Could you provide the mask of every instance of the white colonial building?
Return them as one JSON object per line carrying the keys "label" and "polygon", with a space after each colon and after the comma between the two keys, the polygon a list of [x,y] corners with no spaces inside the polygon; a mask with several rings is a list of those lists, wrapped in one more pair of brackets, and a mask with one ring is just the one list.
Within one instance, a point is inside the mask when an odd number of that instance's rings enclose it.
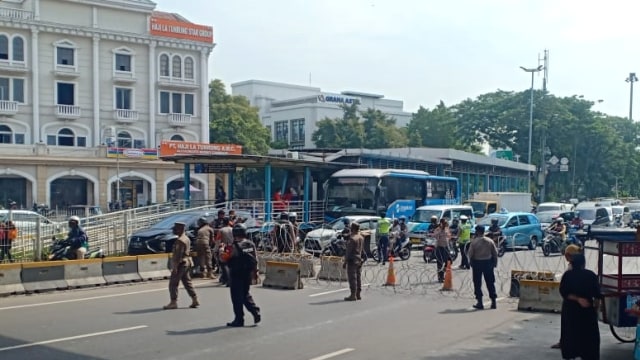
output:
{"label": "white colonial building", "polygon": [[411,118],[411,113],[403,111],[403,101],[386,99],[382,95],[370,94],[361,92],[345,91],[338,94],[323,92],[317,87],[295,85],[256,80],[250,80],[231,84],[233,94],[246,96],[252,105],[258,107],[263,124],[270,129],[273,142],[287,142],[291,148],[315,148],[315,144],[311,140],[313,132],[317,129],[317,122],[325,118],[339,118],[344,115],[340,105],[358,102],[360,110],[371,108],[382,112],[395,119],[397,126],[406,126]]}
{"label": "white colonial building", "polygon": [[[116,179],[120,179],[120,201],[132,206],[165,201],[170,191],[183,186],[181,167],[157,161],[157,148],[162,140],[209,142],[208,59],[214,46],[212,28],[191,23],[179,15],[155,11],[155,4],[148,0],[5,0],[0,2],[0,205],[11,199],[28,208],[35,202],[48,204],[53,207],[82,204],[106,206],[108,202],[116,200]],[[210,175],[193,175],[194,185],[207,195],[213,186]]]}

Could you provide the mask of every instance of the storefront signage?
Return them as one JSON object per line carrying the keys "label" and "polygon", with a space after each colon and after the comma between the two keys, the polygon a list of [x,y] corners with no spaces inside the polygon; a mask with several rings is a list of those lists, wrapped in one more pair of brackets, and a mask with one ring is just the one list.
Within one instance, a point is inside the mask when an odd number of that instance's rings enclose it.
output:
{"label": "storefront signage", "polygon": [[170,141],[164,140],[160,146],[160,157],[164,157],[180,155],[242,155],[242,146],[234,144],[215,144],[191,142],[175,141]]}
{"label": "storefront signage", "polygon": [[107,158],[134,158],[143,159],[154,160],[158,158],[158,149],[145,148],[141,149],[133,148],[125,148],[109,147],[107,150]]}
{"label": "storefront signage", "polygon": [[322,95],[318,95],[318,101],[322,103],[330,103],[347,104],[351,104],[358,103],[358,99],[354,98],[352,98],[336,95],[328,95],[320,94]]}
{"label": "storefront signage", "polygon": [[216,174],[225,173],[236,173],[236,163],[225,163],[223,164],[195,164],[194,167],[195,173],[218,173]]}
{"label": "storefront signage", "polygon": [[175,20],[155,15],[150,18],[150,35],[181,39],[207,43],[213,43],[213,27],[201,25]]}

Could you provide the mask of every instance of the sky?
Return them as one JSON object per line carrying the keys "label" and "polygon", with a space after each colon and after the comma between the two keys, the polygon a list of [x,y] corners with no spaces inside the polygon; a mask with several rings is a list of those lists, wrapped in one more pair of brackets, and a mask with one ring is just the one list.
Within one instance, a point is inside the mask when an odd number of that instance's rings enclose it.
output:
{"label": "sky", "polygon": [[[495,90],[521,91],[530,89],[532,77],[519,67],[537,67],[545,49],[549,49],[548,91],[557,96],[581,96],[596,103],[594,110],[625,117],[629,114],[630,84],[625,81],[631,71],[640,73],[640,28],[636,24],[640,11],[640,2],[622,0],[481,0],[320,0],[155,0],[158,10],[176,12],[193,22],[213,26],[216,46],[210,56],[209,73],[211,79],[218,78],[227,84],[254,79],[320,87],[327,92],[356,91],[381,94],[390,99],[403,100],[406,111],[413,112],[421,106],[432,108],[442,100],[447,106]],[[542,87],[542,75],[534,78],[536,90]]]}

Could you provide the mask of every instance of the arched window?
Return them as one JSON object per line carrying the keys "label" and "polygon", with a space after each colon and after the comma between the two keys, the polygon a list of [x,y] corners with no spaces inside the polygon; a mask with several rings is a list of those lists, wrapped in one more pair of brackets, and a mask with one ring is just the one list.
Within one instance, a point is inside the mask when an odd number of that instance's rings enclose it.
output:
{"label": "arched window", "polygon": [[180,78],[182,77],[181,70],[181,60],[180,56],[176,55],[174,55],[172,61],[172,77],[176,78]]}
{"label": "arched window", "polygon": [[58,131],[58,146],[74,146],[75,144],[75,135],[73,131],[67,128],[63,128]]}
{"label": "arched window", "polygon": [[185,78],[188,79],[194,79],[194,62],[193,58],[189,57],[186,57],[184,61],[184,70]]}
{"label": "arched window", "polygon": [[163,53],[160,57],[160,76],[166,76],[166,77],[170,76],[169,67],[169,56]]}
{"label": "arched window", "polygon": [[9,41],[7,36],[5,35],[0,35],[0,60],[8,60],[9,58]]}
{"label": "arched window", "polygon": [[179,135],[175,134],[177,135],[173,135],[170,140],[173,141],[184,141],[184,140],[183,136]]}
{"label": "arched window", "polygon": [[25,60],[24,51],[24,39],[18,36],[15,36],[12,41],[12,60],[15,61],[23,61]]}
{"label": "arched window", "polygon": [[123,131],[117,133],[117,147],[122,148],[132,148],[133,143],[132,141],[132,137],[130,133]]}
{"label": "arched window", "polygon": [[0,125],[0,143],[5,144],[9,144],[13,143],[12,139],[13,135],[12,129],[8,126],[4,125]]}

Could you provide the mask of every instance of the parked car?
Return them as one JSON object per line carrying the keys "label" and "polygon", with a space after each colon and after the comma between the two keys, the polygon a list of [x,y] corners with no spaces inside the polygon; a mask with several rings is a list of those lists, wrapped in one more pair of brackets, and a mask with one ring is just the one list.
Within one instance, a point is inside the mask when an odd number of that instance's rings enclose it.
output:
{"label": "parked car", "polygon": [[18,239],[29,239],[37,235],[38,218],[40,222],[40,237],[46,237],[59,236],[61,232],[66,232],[66,223],[61,223],[55,222],[36,212],[28,210],[0,210],[0,221],[4,222],[11,219],[18,230]]}
{"label": "parked car", "polygon": [[566,223],[571,222],[576,216],[576,212],[574,211],[558,212],[560,211],[546,211],[542,212],[535,213],[537,218],[540,223],[542,230],[546,229],[553,221],[557,216],[562,217]]}
{"label": "parked car", "polygon": [[182,222],[186,224],[186,234],[194,243],[197,227],[197,220],[201,217],[205,217],[209,223],[217,216],[217,211],[209,211],[201,210],[199,211],[190,211],[171,215],[159,222],[149,228],[137,231],[130,237],[127,251],[128,255],[140,255],[160,253],[171,252],[175,241],[177,237],[173,234],[172,229],[175,222]]}
{"label": "parked car", "polygon": [[559,213],[560,212],[566,212],[574,210],[574,205],[570,203],[547,202],[543,202],[545,203],[540,203],[536,208],[536,212],[538,213],[543,212],[554,211]]}
{"label": "parked car", "polygon": [[[330,244],[332,239],[335,239],[344,228],[344,219],[347,218],[351,222],[356,222],[360,224],[360,229],[365,235],[365,251],[372,248],[371,239],[375,239],[375,232],[377,228],[377,223],[380,217],[376,216],[345,216],[337,219],[316,229],[309,232],[306,237],[304,243],[304,248],[306,252],[316,255],[320,255],[326,247]],[[373,245],[375,246],[375,241]]]}
{"label": "parked car", "polygon": [[544,237],[540,222],[534,214],[522,212],[508,212],[504,213],[497,213],[491,214],[487,217],[481,220],[478,225],[485,225],[485,232],[489,229],[492,219],[498,219],[498,225],[501,229],[502,233],[505,238],[503,245],[506,249],[525,246],[532,250],[536,249],[537,245],[541,243]]}
{"label": "parked car", "polygon": [[603,226],[608,226],[613,223],[614,219],[613,210],[611,206],[604,205],[598,202],[580,202],[576,207],[576,212],[579,212],[580,216],[583,221],[584,225]]}

